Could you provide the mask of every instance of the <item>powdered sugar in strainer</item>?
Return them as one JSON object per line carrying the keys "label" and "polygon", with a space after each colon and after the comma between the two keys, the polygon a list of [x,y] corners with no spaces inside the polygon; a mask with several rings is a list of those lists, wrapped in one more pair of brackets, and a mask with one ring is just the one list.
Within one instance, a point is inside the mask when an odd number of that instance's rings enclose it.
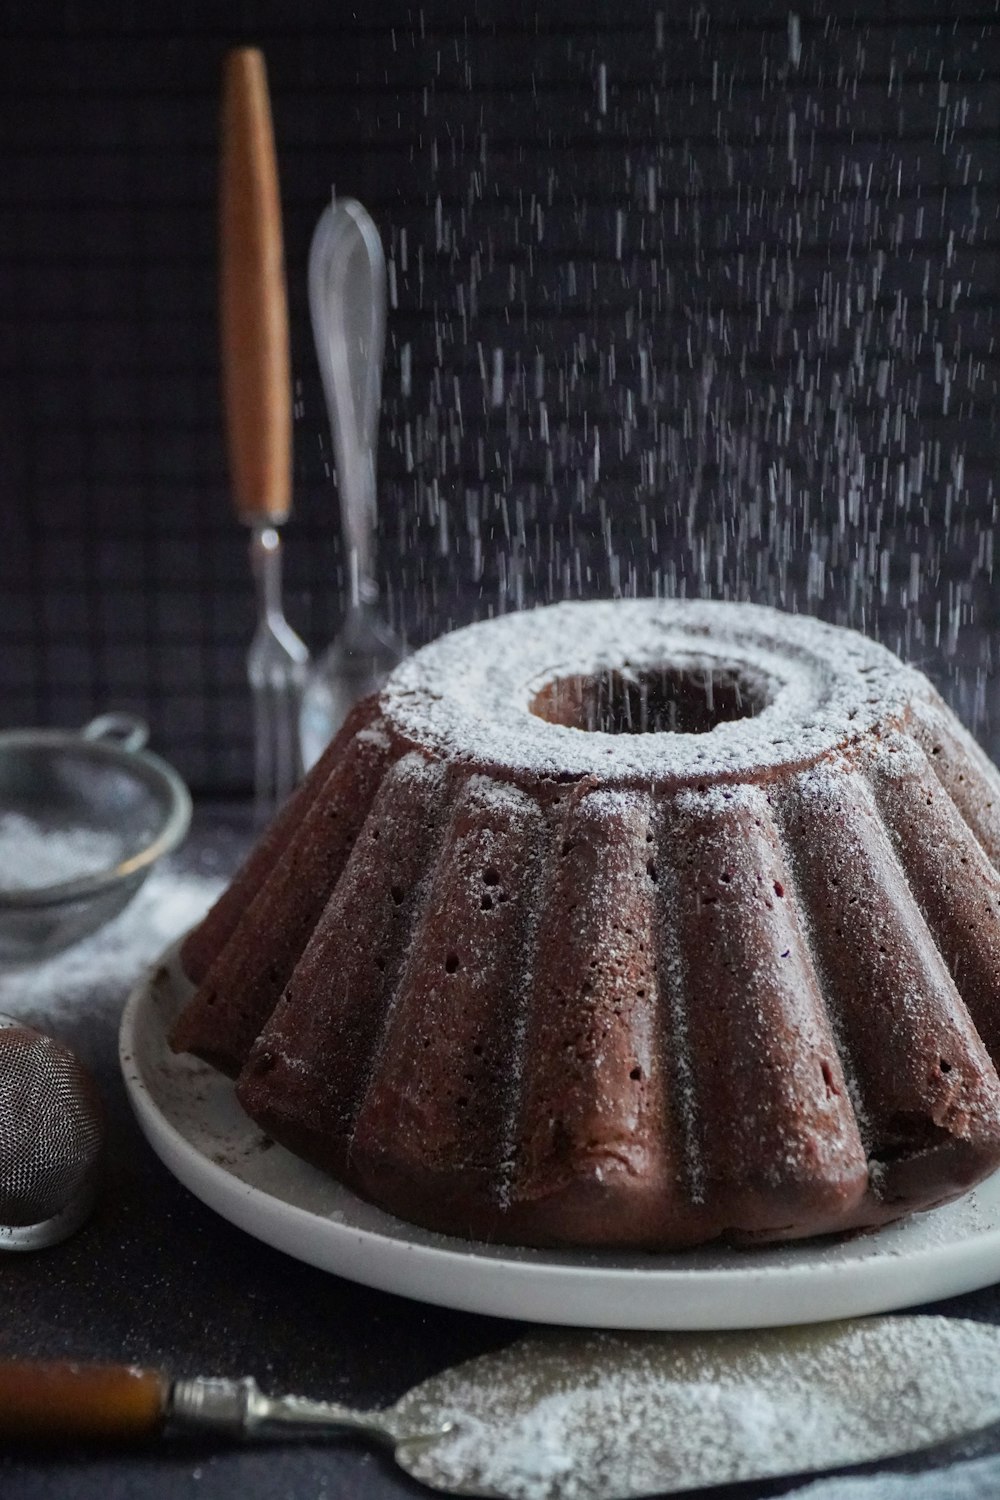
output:
{"label": "powdered sugar in strainer", "polygon": [[47,729],[12,730],[0,733],[0,965],[24,964],[40,960],[83,938],[118,913],[135,894],[158,859],[176,847],[187,832],[192,804],[185,784],[171,766],[145,749],[148,727],[130,714],[107,714],[75,732]]}

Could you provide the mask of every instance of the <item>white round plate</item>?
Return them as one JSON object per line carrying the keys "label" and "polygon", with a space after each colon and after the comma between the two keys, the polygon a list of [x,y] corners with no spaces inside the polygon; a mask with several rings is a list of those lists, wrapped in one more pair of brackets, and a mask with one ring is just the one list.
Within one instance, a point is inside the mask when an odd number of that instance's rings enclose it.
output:
{"label": "white round plate", "polygon": [[120,1030],[120,1058],[126,1087],[144,1134],[169,1170],[212,1209],[252,1235],[298,1259],[367,1285],[437,1305],[512,1319],[578,1326],[657,1330],[749,1328],[822,1321],[913,1306],[982,1287],[1000,1278],[1000,1173],[959,1202],[869,1235],[838,1242],[814,1242],[744,1251],[714,1248],[671,1255],[541,1251],[468,1243],[422,1230],[385,1214],[264,1137],[235,1101],[232,1082],[194,1058],[173,1054],[165,1039],[173,1019],[191,991],[171,949],[136,988],[127,1002]]}

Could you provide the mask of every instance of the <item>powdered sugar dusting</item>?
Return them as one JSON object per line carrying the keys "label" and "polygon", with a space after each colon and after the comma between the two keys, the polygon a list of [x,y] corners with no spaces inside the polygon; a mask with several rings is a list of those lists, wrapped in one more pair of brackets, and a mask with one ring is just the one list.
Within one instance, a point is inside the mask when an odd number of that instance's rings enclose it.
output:
{"label": "powdered sugar dusting", "polygon": [[419,1478],[448,1490],[508,1495],[517,1500],[609,1500],[787,1474],[877,1459],[939,1442],[1000,1417],[1000,1333],[992,1327],[945,1318],[882,1318],[813,1328],[696,1336],[603,1334],[528,1339],[429,1381],[400,1404],[401,1429],[431,1402],[456,1424],[451,1434],[422,1451],[401,1449],[404,1465]]}
{"label": "powdered sugar dusting", "polygon": [[144,968],[202,917],[224,884],[221,878],[185,873],[176,861],[168,859],[155,868],[131,903],[111,922],[68,950],[32,967],[0,972],[0,1011],[37,1022],[78,1018],[81,1006],[119,1005]]}
{"label": "powdered sugar dusting", "polygon": [[382,721],[377,720],[357,731],[354,738],[358,742],[370,746],[377,751],[384,751],[390,749],[390,741]]}
{"label": "powdered sugar dusting", "polygon": [[[344,1127],[352,1165],[371,1157],[398,1163],[400,1182],[432,1163],[431,1182],[461,1183],[438,1217],[433,1188],[422,1189],[420,1213],[437,1226],[492,1239],[500,1212],[527,1242],[552,1235],[571,1243],[618,1234],[624,1244],[683,1244],[698,1236],[819,1234],[879,1221],[887,1213],[865,1195],[881,1183],[879,1147],[910,1167],[934,1141],[971,1139],[985,1173],[996,1158],[996,1118],[974,1096],[982,1067],[968,1047],[956,1063],[957,992],[926,1006],[929,1067],[950,1083],[868,1087],[857,1068],[844,1080],[845,1025],[833,1035],[824,1000],[848,969],[847,998],[875,995],[878,1012],[919,1010],[919,985],[900,984],[899,944],[877,926],[909,890],[886,837],[865,869],[864,904],[838,918],[847,957],[825,951],[818,969],[799,909],[791,855],[804,867],[811,842],[821,865],[802,886],[822,887],[824,842],[843,855],[846,834],[816,806],[838,796],[828,762],[848,785],[883,762],[924,760],[908,735],[912,701],[932,690],[879,645],[818,622],[749,606],[628,600],[529,611],[451,634],[400,666],[382,694],[383,726],[358,737],[391,754],[403,792],[426,757],[444,768],[448,788],[434,832],[404,881],[362,853],[389,831],[400,859],[427,822],[418,798],[391,798],[393,771],[383,777],[377,812],[347,865],[365,891],[357,905],[358,983],[343,986],[343,1019],[316,1070],[326,1082],[333,1055],[357,1056],[366,1091]],[[583,1185],[598,1209],[580,1228],[540,1217]],[[946,1195],[931,1166],[921,1198],[915,1169],[891,1209],[902,1214]],[[324,986],[303,973],[295,1045]],[[339,977],[349,951],[332,924],[326,965]],[[878,1141],[872,1101],[901,1100]],[[887,1040],[878,1053],[924,1064],[912,1046]],[[400,913],[384,943],[367,909]],[[932,947],[909,965],[918,980],[938,956]],[[381,980],[367,977],[368,954],[382,945]],[[790,822],[822,828],[822,837],[792,836]],[[636,685],[657,701],[638,705],[627,696]],[[861,812],[877,825],[880,811],[869,797]],[[634,1221],[619,1220],[615,1203],[628,1204]]]}
{"label": "powdered sugar dusting", "polygon": [[[705,1201],[705,1169],[697,1122],[697,1097],[687,1018],[685,978],[675,922],[661,924],[660,963],[660,991],[666,1002],[670,1021],[672,1078],[675,1108],[682,1134],[685,1182],[692,1203],[700,1207]],[[660,876],[664,902],[676,910],[676,875],[667,862]]]}
{"label": "powdered sugar dusting", "polygon": [[82,827],[51,827],[13,810],[0,814],[0,891],[42,889],[114,868],[123,858],[126,844],[120,832]]}
{"label": "powdered sugar dusting", "polygon": [[[426,647],[395,670],[381,697],[384,716],[405,739],[505,774],[523,773],[564,779],[588,775],[617,784],[720,780],[776,765],[805,763],[901,714],[923,679],[880,646],[851,631],[753,605],[665,600],[621,600],[561,604],[514,614],[451,633]],[[616,671],[634,673],[668,667],[705,676],[735,676],[754,685],[765,703],[757,714],[725,720],[702,732],[610,733],[551,722],[531,710],[536,696],[555,681]]]}

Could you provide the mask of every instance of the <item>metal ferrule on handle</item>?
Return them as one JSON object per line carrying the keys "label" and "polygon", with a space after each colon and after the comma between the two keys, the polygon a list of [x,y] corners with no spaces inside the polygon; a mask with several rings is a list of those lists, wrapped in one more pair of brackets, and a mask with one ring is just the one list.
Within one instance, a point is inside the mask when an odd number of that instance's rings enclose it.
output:
{"label": "metal ferrule on handle", "polygon": [[208,1432],[234,1439],[257,1440],[356,1433],[367,1438],[394,1445],[397,1437],[380,1414],[353,1411],[333,1403],[316,1401],[294,1396],[270,1397],[264,1394],[252,1378],[230,1379],[197,1377],[175,1381],[171,1391],[167,1414],[169,1425],[177,1431]]}
{"label": "metal ferrule on handle", "polygon": [[265,524],[254,526],[251,536],[251,561],[258,603],[258,617],[272,622],[280,617],[283,622],[281,549],[279,534],[275,528]]}

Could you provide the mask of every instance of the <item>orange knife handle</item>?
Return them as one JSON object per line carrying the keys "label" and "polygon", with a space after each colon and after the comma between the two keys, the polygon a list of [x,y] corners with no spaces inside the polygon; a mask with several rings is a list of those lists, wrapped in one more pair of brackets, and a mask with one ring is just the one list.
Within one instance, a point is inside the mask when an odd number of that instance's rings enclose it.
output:
{"label": "orange knife handle", "polygon": [[162,1428],[170,1387],[167,1378],[159,1371],[122,1365],[83,1365],[70,1362],[39,1362],[0,1359],[0,1440],[132,1440],[155,1435]]}
{"label": "orange knife handle", "polygon": [[240,518],[252,524],[278,523],[287,518],[291,497],[292,425],[288,313],[283,258],[282,220],[273,129],[264,58],[258,49],[242,48],[229,52],[224,64],[220,183],[220,286],[223,392],[233,500]]}

